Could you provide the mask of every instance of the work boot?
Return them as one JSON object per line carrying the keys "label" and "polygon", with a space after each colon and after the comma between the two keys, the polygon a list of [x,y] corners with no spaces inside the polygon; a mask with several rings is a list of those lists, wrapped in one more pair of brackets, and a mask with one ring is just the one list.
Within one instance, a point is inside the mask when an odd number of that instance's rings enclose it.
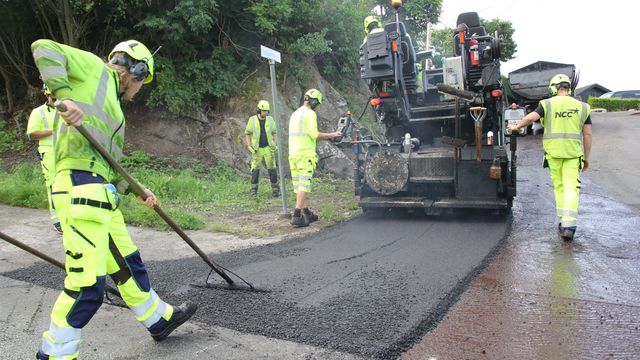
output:
{"label": "work boot", "polygon": [[576,229],[576,227],[561,227],[561,230],[560,235],[563,240],[567,241],[571,241],[573,240]]}
{"label": "work boot", "polygon": [[318,221],[319,218],[318,215],[312,212],[307,208],[305,208],[303,209],[303,213],[308,219],[310,224],[311,223],[317,221]]}
{"label": "work boot", "polygon": [[166,339],[174,330],[185,322],[195,313],[197,309],[197,305],[194,303],[185,302],[178,307],[174,307],[172,316],[166,323],[165,328],[161,331],[155,334],[151,332],[151,335],[155,341],[162,341]]}
{"label": "work boot", "polygon": [[277,183],[272,183],[272,196],[275,197],[279,197],[280,195],[279,187]]}
{"label": "work boot", "polygon": [[250,196],[255,196],[253,197],[257,196],[258,189],[257,186],[252,186],[251,190],[250,191]]}
{"label": "work boot", "polygon": [[57,222],[53,224],[53,226],[56,232],[61,235],[62,233],[63,235],[63,232],[61,226],[59,222]]}
{"label": "work boot", "polygon": [[[49,355],[44,354],[40,349],[36,354],[36,359],[39,360],[49,360]],[[77,358],[73,358],[72,360],[77,360]]]}
{"label": "work boot", "polygon": [[291,220],[291,224],[295,227],[305,227],[309,225],[309,220],[307,216],[304,216],[303,212],[299,209],[295,209]]}

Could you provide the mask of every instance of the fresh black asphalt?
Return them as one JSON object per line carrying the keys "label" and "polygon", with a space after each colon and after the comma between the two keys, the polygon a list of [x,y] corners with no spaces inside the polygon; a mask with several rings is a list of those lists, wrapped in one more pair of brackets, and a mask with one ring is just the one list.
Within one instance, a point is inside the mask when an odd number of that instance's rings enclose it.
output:
{"label": "fresh black asphalt", "polygon": [[[194,320],[240,331],[328,348],[372,358],[393,358],[409,347],[427,331],[434,327],[476,274],[501,247],[510,229],[510,220],[490,214],[470,214],[454,217],[432,217],[385,214],[358,218],[310,236],[244,250],[214,255],[214,261],[238,274],[262,291],[234,291],[217,288],[205,289],[190,284],[203,284],[210,269],[199,257],[161,262],[146,261],[153,287],[164,299],[175,305],[187,300],[197,302],[199,307]],[[50,265],[39,263],[33,266],[2,275],[53,288],[61,288],[63,273]],[[209,281],[220,286],[226,283],[213,273]]]}

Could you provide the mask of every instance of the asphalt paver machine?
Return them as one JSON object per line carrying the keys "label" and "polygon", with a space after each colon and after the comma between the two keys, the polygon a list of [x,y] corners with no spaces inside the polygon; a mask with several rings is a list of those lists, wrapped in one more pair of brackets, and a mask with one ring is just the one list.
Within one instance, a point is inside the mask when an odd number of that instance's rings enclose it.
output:
{"label": "asphalt paver machine", "polygon": [[404,23],[397,19],[384,25],[382,31],[373,32],[368,35],[360,50],[361,77],[367,82],[372,94],[370,104],[384,131],[384,141],[363,140],[352,134],[356,161],[354,182],[360,205],[364,212],[378,208],[422,208],[428,213],[440,213],[445,209],[464,208],[489,209],[508,211],[516,194],[516,138],[505,134],[506,128],[504,114],[509,109],[500,74],[500,43],[498,34],[487,34],[475,11],[459,14],[457,21],[457,29],[451,34],[456,56],[443,59],[441,68],[430,66],[434,51],[416,51]]}

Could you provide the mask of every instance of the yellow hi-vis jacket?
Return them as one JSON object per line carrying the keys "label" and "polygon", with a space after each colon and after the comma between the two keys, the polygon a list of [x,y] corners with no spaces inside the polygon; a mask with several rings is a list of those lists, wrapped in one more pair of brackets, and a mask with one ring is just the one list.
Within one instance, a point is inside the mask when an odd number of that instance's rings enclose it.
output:
{"label": "yellow hi-vis jacket", "polygon": [[[120,106],[119,93],[119,74],[108,66],[98,57],[91,53],[49,40],[40,39],[34,42],[31,47],[34,59],[43,81],[56,97],[61,100],[71,99],[84,111],[83,126],[117,161],[123,155],[125,118]],[[53,132],[56,163],[56,170],[80,170],[93,172],[101,176],[109,182],[114,182],[118,176],[98,151],[72,126],[66,126],[61,118],[55,121]]]}
{"label": "yellow hi-vis jacket", "polygon": [[319,132],[317,128],[317,117],[316,112],[303,105],[299,108],[291,115],[289,123],[289,157],[303,155],[316,156],[316,142]]}
{"label": "yellow hi-vis jacket", "polygon": [[590,106],[569,96],[557,96],[552,98],[540,101],[540,104],[544,111],[544,116],[541,120],[543,127],[544,125],[543,147],[546,154],[554,158],[578,158],[584,156],[582,142],[582,129],[584,124],[590,113]]}
{"label": "yellow hi-vis jacket", "polygon": [[[26,134],[29,135],[36,131],[43,131],[52,130],[57,111],[53,108],[44,104],[32,110],[29,117]],[[44,138],[39,139],[38,148],[39,153],[53,153],[53,136],[49,136]]]}
{"label": "yellow hi-vis jacket", "polygon": [[[251,135],[251,140],[252,144],[255,148],[259,148],[260,137],[261,131],[259,122],[258,115],[252,115],[248,120],[245,130],[245,134]],[[265,120],[265,130],[269,147],[270,146],[274,146],[275,142],[273,138],[273,134],[276,130],[276,125],[275,121],[272,116],[266,116]]]}

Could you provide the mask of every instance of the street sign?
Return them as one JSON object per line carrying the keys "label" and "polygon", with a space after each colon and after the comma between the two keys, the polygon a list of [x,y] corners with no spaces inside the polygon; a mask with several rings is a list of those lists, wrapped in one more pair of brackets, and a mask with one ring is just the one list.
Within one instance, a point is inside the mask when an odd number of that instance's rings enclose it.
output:
{"label": "street sign", "polygon": [[260,50],[261,48],[261,56],[268,59],[272,60],[276,62],[281,63],[281,56],[280,52],[277,51],[261,45]]}

